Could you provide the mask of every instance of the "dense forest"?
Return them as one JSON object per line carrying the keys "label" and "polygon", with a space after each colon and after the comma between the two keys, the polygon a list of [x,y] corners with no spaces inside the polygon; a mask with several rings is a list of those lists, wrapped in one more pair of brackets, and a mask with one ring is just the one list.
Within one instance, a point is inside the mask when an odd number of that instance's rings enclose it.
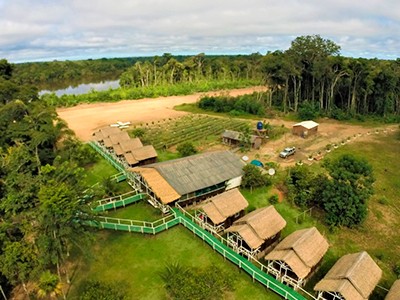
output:
{"label": "dense forest", "polygon": [[[285,51],[268,52],[267,54],[254,53],[249,55],[232,55],[210,56],[203,53],[191,56],[174,56],[167,52],[161,56],[134,58],[123,58],[77,61],[30,63],[12,65],[14,73],[12,82],[15,86],[5,87],[4,82],[0,82],[1,88],[0,101],[4,103],[4,99],[20,85],[32,84],[37,88],[47,84],[55,87],[71,80],[78,82],[92,81],[96,78],[109,79],[119,78],[121,88],[113,91],[92,92],[86,95],[74,95],[58,97],[51,95],[44,96],[43,100],[52,105],[61,106],[75,105],[82,102],[97,102],[185,94],[201,91],[257,85],[267,85],[269,94],[264,105],[266,110],[276,108],[286,112],[298,113],[302,119],[320,116],[326,116],[341,119],[357,118],[362,120],[367,115],[383,117],[388,121],[396,121],[400,113],[400,60],[386,60],[344,57],[340,55],[340,47],[332,41],[316,35],[299,37],[292,41],[291,46]],[[35,88],[30,88],[31,94],[35,93]]]}
{"label": "dense forest", "polygon": [[[68,272],[63,266],[73,248],[82,248],[91,241],[90,227],[85,226],[85,220],[91,219],[92,213],[88,204],[81,201],[85,188],[83,166],[94,161],[94,156],[89,148],[77,141],[64,122],[58,118],[54,108],[47,106],[36,98],[28,98],[30,89],[19,85],[8,100],[0,104],[0,175],[0,286],[5,293],[9,293],[12,286],[22,286],[27,295],[33,292],[39,296],[45,297],[49,295],[63,294],[64,290],[59,283],[68,280]],[[12,79],[12,69],[2,61],[0,65],[0,80],[4,86]]]}

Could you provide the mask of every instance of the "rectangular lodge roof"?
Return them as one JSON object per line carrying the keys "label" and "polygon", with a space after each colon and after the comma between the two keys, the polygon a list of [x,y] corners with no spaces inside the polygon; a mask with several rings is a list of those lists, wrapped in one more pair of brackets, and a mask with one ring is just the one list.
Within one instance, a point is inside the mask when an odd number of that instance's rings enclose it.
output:
{"label": "rectangular lodge roof", "polygon": [[210,201],[203,205],[202,208],[204,211],[214,224],[219,224],[225,221],[229,217],[234,215],[245,209],[248,205],[247,201],[240,192],[237,188],[235,188],[210,198]]}
{"label": "rectangular lodge roof", "polygon": [[94,140],[98,141],[102,141],[106,138],[110,137],[110,135],[117,134],[121,132],[121,131],[119,128],[115,127],[104,127],[93,133],[94,139]]}
{"label": "rectangular lodge roof", "polygon": [[328,249],[329,245],[326,240],[315,227],[306,229],[298,230],[289,235],[276,246],[273,251],[268,254],[265,258],[267,260],[277,260],[285,262],[299,278],[306,278],[312,269],[322,258]]}
{"label": "rectangular lodge roof", "polygon": [[214,152],[199,154],[178,159],[143,166],[143,168],[151,168],[156,169],[159,173],[174,189],[178,194],[183,195],[215,185],[226,181],[230,179],[242,176],[244,163],[235,155],[229,151],[217,151],[219,152]]}
{"label": "rectangular lodge roof", "polygon": [[316,291],[339,292],[346,300],[363,300],[368,298],[381,278],[382,271],[379,267],[368,254],[366,251],[357,253],[344,255],[338,260],[321,281],[320,280],[314,288]]}
{"label": "rectangular lodge roof", "polygon": [[286,226],[286,222],[272,205],[267,207],[266,207],[255,210],[234,222],[233,226],[227,229],[227,232],[237,232],[245,241],[252,249],[256,249],[264,243],[264,241],[274,236],[282,230]]}
{"label": "rectangular lodge roof", "polygon": [[[242,139],[241,137],[242,133],[237,131],[230,130],[226,130],[222,133],[222,137],[237,141],[241,141]],[[256,139],[261,138],[258,136],[254,135],[250,135],[250,142],[253,143],[254,143]]]}
{"label": "rectangular lodge roof", "polygon": [[293,127],[297,126],[301,126],[307,129],[311,129],[318,126],[319,124],[311,120],[307,121],[304,121],[293,125]]}

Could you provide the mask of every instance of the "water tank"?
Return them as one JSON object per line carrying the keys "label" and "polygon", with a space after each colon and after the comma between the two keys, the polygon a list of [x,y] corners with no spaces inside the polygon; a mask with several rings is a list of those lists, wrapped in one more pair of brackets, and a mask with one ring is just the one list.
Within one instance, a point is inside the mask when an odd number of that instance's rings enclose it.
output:
{"label": "water tank", "polygon": [[263,124],[260,120],[258,123],[257,121],[257,130],[262,130],[263,128]]}

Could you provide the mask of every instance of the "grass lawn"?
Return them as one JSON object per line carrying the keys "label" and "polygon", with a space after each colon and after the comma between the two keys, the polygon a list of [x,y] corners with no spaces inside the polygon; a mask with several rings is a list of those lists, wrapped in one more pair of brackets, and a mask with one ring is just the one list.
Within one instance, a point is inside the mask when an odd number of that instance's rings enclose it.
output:
{"label": "grass lawn", "polygon": [[124,208],[120,208],[116,210],[111,210],[103,213],[102,215],[109,217],[134,220],[148,221],[152,222],[160,219],[164,217],[162,213],[157,209],[151,206],[146,200],[142,200],[142,201],[132,204]]}
{"label": "grass lawn", "polygon": [[112,231],[100,231],[96,237],[96,243],[93,248],[90,259],[84,259],[74,275],[68,299],[77,299],[85,280],[94,279],[104,282],[115,282],[120,283],[121,287],[126,290],[129,299],[168,299],[162,280],[159,275],[164,269],[166,264],[176,262],[184,266],[201,268],[209,266],[215,266],[233,274],[237,279],[235,283],[235,291],[224,295],[222,299],[269,299],[273,300],[281,298],[259,284],[253,283],[250,277],[216,253],[206,244],[180,225],[154,236]]}
{"label": "grass lawn", "polygon": [[[311,217],[309,213],[302,214],[303,211],[284,201],[274,205],[288,223],[282,234],[284,237],[296,230],[308,227],[316,226],[322,234],[326,236],[330,244],[330,248],[324,258],[322,266],[309,283],[306,288],[311,291],[316,282],[324,276],[338,258],[346,254],[366,250],[383,270],[383,275],[379,285],[389,288],[396,278],[393,268],[396,264],[400,265],[400,204],[398,195],[400,194],[400,170],[397,156],[400,149],[400,141],[395,132],[385,135],[377,135],[370,141],[349,143],[331,152],[327,157],[334,158],[342,154],[349,153],[365,158],[373,167],[376,180],[374,184],[375,193],[368,202],[368,217],[362,225],[355,229],[343,228],[338,228],[332,232],[323,224],[321,213],[314,210]],[[267,200],[272,193],[270,187],[251,191],[241,190],[251,206],[256,208],[270,205]],[[378,288],[371,299],[382,299],[385,292]],[[322,169],[319,164],[311,166],[312,170],[320,173]]]}

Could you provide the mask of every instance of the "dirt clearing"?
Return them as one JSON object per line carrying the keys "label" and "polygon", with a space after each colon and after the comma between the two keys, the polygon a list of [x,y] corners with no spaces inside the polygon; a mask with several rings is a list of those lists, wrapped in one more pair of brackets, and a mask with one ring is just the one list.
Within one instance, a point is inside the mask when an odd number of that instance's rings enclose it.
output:
{"label": "dirt clearing", "polygon": [[245,94],[250,94],[256,91],[264,91],[266,87],[252,87],[250,88],[238,89],[226,91],[221,91],[182,96],[177,96],[154,98],[148,98],[137,100],[125,100],[114,103],[104,103],[82,104],[74,107],[57,109],[58,116],[67,122],[69,128],[73,130],[78,138],[83,141],[88,141],[95,130],[101,127],[109,125],[118,121],[125,122],[129,121],[133,124],[137,123],[148,122],[169,118],[179,117],[188,113],[173,110],[174,106],[185,103],[193,103],[199,100],[200,97],[206,94],[212,95],[224,93],[228,93],[232,96],[237,96]]}

